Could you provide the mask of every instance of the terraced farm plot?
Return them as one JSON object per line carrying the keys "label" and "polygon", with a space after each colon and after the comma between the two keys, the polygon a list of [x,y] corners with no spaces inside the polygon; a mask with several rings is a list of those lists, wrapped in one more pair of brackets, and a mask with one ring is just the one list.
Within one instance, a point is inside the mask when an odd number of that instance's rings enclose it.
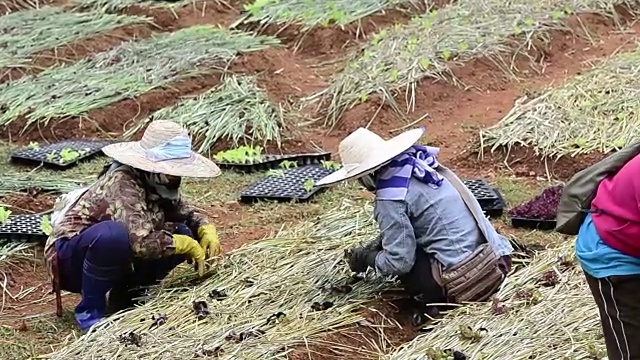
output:
{"label": "terraced farm plot", "polygon": [[[565,180],[604,152],[615,149],[637,137],[636,45],[640,31],[637,2],[617,0],[471,1],[336,0],[321,2],[298,0],[226,2],[210,0],[168,2],[148,1],[60,0],[55,7],[0,15],[1,40],[6,42],[8,66],[27,64],[33,55],[73,42],[79,46],[123,21],[146,21],[126,13],[151,16],[158,26],[146,26],[141,38],[130,36],[114,49],[114,38],[99,53],[0,84],[0,157],[35,140],[51,141],[109,135],[120,140],[137,140],[148,123],[161,119],[179,122],[193,134],[194,149],[206,156],[241,146],[260,146],[263,154],[332,152],[331,165],[339,161],[340,140],[359,127],[368,127],[386,139],[408,128],[426,125],[427,135],[419,142],[441,147],[438,158],[464,178],[485,178],[501,191],[508,207],[530,199],[556,180]],[[197,280],[191,265],[183,264],[140,306],[114,315],[85,336],[79,336],[72,313],[79,296],[63,294],[64,316],[58,319],[40,249],[0,242],[0,357],[4,359],[31,359],[49,353],[48,359],[131,358],[188,358],[313,360],[346,359],[450,360],[456,358],[503,360],[549,360],[549,356],[601,360],[605,354],[596,309],[572,253],[571,240],[549,232],[513,229],[507,217],[491,219],[498,230],[521,243],[513,272],[493,303],[471,305],[447,314],[423,336],[413,324],[415,304],[399,301],[398,281],[368,272],[364,278],[353,277],[344,260],[344,250],[373,238],[378,232],[369,203],[373,197],[354,181],[332,188],[307,203],[238,203],[242,190],[266,174],[224,171],[218,179],[182,181],[183,194],[216,224],[225,254],[211,261],[206,278]],[[57,194],[93,180],[106,159],[95,158],[66,171],[0,164],[0,221],[8,211],[46,212]],[[480,145],[512,149],[529,146],[545,157],[563,155],[556,163],[563,175],[547,170],[541,158],[519,157],[514,164],[476,156]],[[432,5],[438,9],[407,19]],[[232,23],[243,31],[220,28]],[[516,102],[525,93],[537,96]],[[257,36],[255,29],[273,36]]]}
{"label": "terraced farm plot", "polygon": [[360,102],[367,101],[372,93],[380,93],[393,102],[392,90],[407,87],[407,107],[410,111],[415,105],[415,82],[428,77],[461,83],[450,70],[450,64],[481,56],[493,59],[497,65],[510,72],[515,70],[512,63],[505,62],[499,55],[524,52],[532,46],[534,40],[543,37],[549,30],[565,28],[564,18],[574,13],[593,12],[605,12],[624,2],[616,0],[603,2],[578,0],[567,2],[558,0],[535,2],[522,0],[512,1],[459,1],[449,6],[414,19],[406,26],[398,26],[379,32],[365,49],[349,63],[343,71],[335,76],[329,88],[319,95],[325,96],[328,116],[325,125],[334,125],[346,109]]}
{"label": "terraced farm plot", "polygon": [[[154,120],[168,120],[175,121],[185,126],[194,137],[199,146],[197,151],[203,154],[210,151],[219,140],[229,140],[234,147],[244,144],[263,143],[274,141],[279,142],[281,138],[280,129],[283,125],[283,112],[267,98],[266,93],[256,85],[254,78],[230,76],[224,79],[221,85],[193,99],[186,100],[173,107],[164,109],[153,114]],[[129,137],[143,129],[152,120],[148,118],[128,131],[124,136]]]}
{"label": "terraced farm plot", "polygon": [[80,116],[93,109],[103,107],[125,98],[129,98],[180,79],[217,70],[222,71],[239,52],[257,51],[278,43],[276,39],[265,37],[256,37],[237,31],[232,31],[206,26],[195,26],[169,34],[163,34],[140,41],[128,42],[113,50],[70,65],[50,68],[36,76],[25,77],[13,82],[0,86],[0,105],[6,110],[0,117],[0,125],[7,125],[22,115],[27,118],[27,126],[37,123],[45,123],[57,117]]}
{"label": "terraced farm plot", "polygon": [[148,22],[148,20],[142,17],[108,14],[97,12],[89,12],[81,13],[69,12],[57,7],[46,6],[39,9],[19,11],[0,17],[0,68],[6,68],[27,66],[32,55],[41,51],[55,48],[81,39],[88,36],[96,34],[125,25]]}
{"label": "terraced farm plot", "polygon": [[550,89],[538,97],[530,99],[526,98],[520,99],[506,116],[497,124],[481,133],[484,146],[492,148],[521,146],[534,148],[535,153],[546,157],[573,156],[594,152],[605,153],[618,150],[637,139],[640,134],[640,119],[638,97],[640,93],[640,63],[640,48],[631,52],[621,54],[596,65],[593,69],[570,80],[562,86]]}

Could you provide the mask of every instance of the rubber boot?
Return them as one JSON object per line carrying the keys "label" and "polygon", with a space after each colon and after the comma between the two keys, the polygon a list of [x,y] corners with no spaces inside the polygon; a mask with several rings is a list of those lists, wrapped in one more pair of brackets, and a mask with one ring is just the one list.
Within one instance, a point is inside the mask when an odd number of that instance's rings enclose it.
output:
{"label": "rubber boot", "polygon": [[88,331],[91,327],[100,321],[105,317],[106,303],[106,294],[111,289],[121,273],[121,267],[112,267],[108,268],[96,266],[85,260],[83,266],[81,301],[75,308],[75,317],[79,327],[84,332]]}

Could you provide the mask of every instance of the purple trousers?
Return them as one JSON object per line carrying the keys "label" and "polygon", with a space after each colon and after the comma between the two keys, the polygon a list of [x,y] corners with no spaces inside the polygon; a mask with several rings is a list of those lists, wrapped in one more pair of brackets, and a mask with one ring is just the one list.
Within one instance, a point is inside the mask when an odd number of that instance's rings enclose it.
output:
{"label": "purple trousers", "polygon": [[[147,260],[134,257],[131,249],[129,235],[125,225],[115,221],[103,221],[88,228],[72,238],[58,240],[55,244],[57,253],[61,290],[82,294],[82,299],[76,308],[76,317],[81,328],[85,328],[105,316],[107,306],[106,293],[110,291],[109,302],[110,310],[117,311],[132,305],[134,296],[141,294],[139,289],[158,283],[172,270],[186,259],[184,255],[176,255],[159,259]],[[193,236],[192,232],[185,224],[179,224],[173,233]],[[77,317],[86,315],[90,318],[86,322]]]}

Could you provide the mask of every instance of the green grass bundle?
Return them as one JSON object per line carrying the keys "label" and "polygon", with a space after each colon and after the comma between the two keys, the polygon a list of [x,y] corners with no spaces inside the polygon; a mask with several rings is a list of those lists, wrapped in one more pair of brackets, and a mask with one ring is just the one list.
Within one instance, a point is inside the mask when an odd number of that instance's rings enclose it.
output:
{"label": "green grass bundle", "polygon": [[292,24],[301,24],[305,30],[317,26],[327,26],[331,23],[341,26],[357,21],[365,17],[403,3],[407,3],[407,0],[333,0],[325,1],[303,0],[256,0],[245,7],[249,14],[245,22],[257,22],[262,25],[277,24],[281,25]]}
{"label": "green grass bundle", "polygon": [[50,68],[36,76],[23,77],[17,81],[0,85],[0,106],[4,110],[0,116],[0,126],[8,124],[20,116],[25,116],[27,120],[26,126],[37,123],[45,123],[54,118],[85,115],[90,110],[104,107],[119,100],[130,98],[180,79],[218,70],[224,70],[238,53],[257,51],[278,43],[275,38],[262,36],[253,36],[247,33],[223,29],[211,26],[194,26],[171,33],[158,35],[145,40],[128,42],[110,51],[99,54],[92,58],[69,65]]}
{"label": "green grass bundle", "polygon": [[118,27],[136,23],[141,23],[149,21],[143,17],[108,14],[97,12],[85,12],[81,13],[67,12],[59,7],[51,7],[47,6],[39,9],[20,11],[8,14],[0,17],[0,63],[0,67],[21,67],[27,65],[31,55],[44,50],[51,49]]}
{"label": "green grass bundle", "polygon": [[[280,129],[283,124],[283,111],[269,100],[264,90],[260,89],[253,77],[232,75],[225,78],[221,85],[195,98],[183,101],[173,107],[163,109],[153,114],[153,119],[175,121],[186,127],[198,145],[198,152],[203,153],[208,152],[218,140],[229,140],[234,147],[242,144],[265,143],[269,141],[276,141],[279,145],[281,137]],[[147,119],[128,131],[125,137],[131,136],[143,128],[151,120]]]}

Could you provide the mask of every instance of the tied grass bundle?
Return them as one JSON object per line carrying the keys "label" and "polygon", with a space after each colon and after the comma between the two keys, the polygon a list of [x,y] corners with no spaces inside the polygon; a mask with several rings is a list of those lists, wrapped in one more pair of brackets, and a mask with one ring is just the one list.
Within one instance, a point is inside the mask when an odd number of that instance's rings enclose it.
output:
{"label": "tied grass bundle", "polygon": [[[192,288],[163,290],[143,306],[114,316],[88,334],[48,357],[52,359],[88,359],[97,354],[103,358],[116,359],[148,358],[161,359],[176,359],[191,358],[199,354],[216,354],[218,359],[282,359],[292,347],[322,343],[321,335],[363,320],[355,311],[365,302],[390,285],[384,278],[366,279],[352,285],[352,291],[347,294],[330,294],[320,288],[328,284],[343,284],[350,276],[350,271],[342,259],[345,249],[369,238],[375,228],[371,214],[371,209],[345,204],[317,220],[280,233],[275,238],[255,243],[229,253],[214,269],[211,277],[204,283]],[[224,339],[232,331],[239,333],[258,329],[265,332],[262,336],[252,337],[240,343]],[[191,307],[193,301],[207,300],[210,315],[199,321]],[[116,340],[120,335],[132,333],[142,336],[141,346],[126,346]],[[140,320],[159,313],[166,315],[166,323],[149,331],[150,321]],[[335,306],[323,311],[311,311],[312,302],[332,301]],[[215,290],[225,290],[228,296],[221,301],[212,300],[208,295]],[[286,316],[267,325],[267,318],[282,311]]]}
{"label": "tied grass bundle", "polygon": [[482,147],[491,147],[491,152],[500,147],[524,146],[533,148],[536,154],[545,157],[573,156],[595,152],[607,153],[619,149],[636,140],[640,135],[640,62],[640,46],[633,51],[614,56],[586,72],[571,79],[558,88],[551,89],[539,97],[531,99],[525,98],[518,100],[510,112],[497,124],[481,132]]}
{"label": "tied grass bundle", "polygon": [[537,359],[601,359],[606,355],[597,307],[590,293],[583,273],[574,256],[573,241],[558,248],[539,253],[527,267],[509,276],[497,296],[498,302],[469,305],[451,312],[434,326],[434,330],[413,340],[396,351],[381,358],[392,360],[428,360],[427,354],[442,354],[443,350],[448,349],[460,351],[470,359],[478,360],[501,359],[526,360]]}
{"label": "tied grass bundle", "polygon": [[244,22],[251,23],[256,22],[264,26],[271,24],[301,24],[304,30],[317,26],[326,27],[332,22],[339,26],[343,26],[388,8],[407,2],[407,0],[333,0],[325,1],[303,0],[255,0],[251,5],[245,5],[248,15]]}
{"label": "tied grass bundle", "polygon": [[36,76],[23,77],[17,81],[0,85],[0,106],[5,110],[0,116],[0,125],[7,125],[20,116],[25,116],[27,120],[25,128],[38,122],[46,124],[53,118],[84,115],[90,110],[103,107],[123,99],[132,97],[177,80],[225,68],[241,52],[257,51],[278,43],[277,39],[264,36],[253,36],[245,32],[228,30],[210,26],[195,26],[167,34],[161,34],[145,40],[128,42],[112,50],[70,65],[55,67],[48,69]]}
{"label": "tied grass bundle", "polygon": [[[163,109],[153,114],[152,118],[174,121],[179,123],[186,127],[199,145],[197,152],[203,153],[210,151],[216,142],[221,139],[230,140],[234,147],[241,143],[250,144],[260,140],[265,144],[269,141],[275,141],[280,144],[280,129],[283,123],[283,110],[269,101],[264,90],[258,88],[254,77],[232,75],[225,78],[221,85],[193,99],[185,100],[173,107]],[[130,137],[145,126],[152,119],[148,118],[126,133],[124,137]]]}
{"label": "tied grass bundle", "polygon": [[83,183],[77,180],[70,179],[38,177],[13,174],[5,174],[0,177],[0,197],[16,193],[28,189],[39,189],[45,192],[54,193],[66,193],[83,185]]}
{"label": "tied grass bundle", "polygon": [[450,70],[448,63],[454,61],[459,62],[483,56],[493,60],[501,68],[512,75],[515,70],[514,64],[507,62],[499,55],[525,52],[533,46],[533,40],[545,37],[551,29],[566,29],[565,18],[571,14],[581,12],[609,14],[616,5],[627,4],[626,0],[548,0],[540,1],[518,0],[505,1],[501,0],[465,0],[413,19],[409,24],[382,30],[370,42],[346,67],[343,71],[335,76],[329,88],[313,96],[309,100],[323,99],[322,106],[328,101],[328,113],[323,125],[334,127],[346,109],[368,99],[372,93],[380,93],[400,113],[400,109],[393,99],[392,91],[406,87],[407,111],[415,107],[415,86],[418,81],[427,77],[452,82],[457,85],[463,85]]}
{"label": "tied grass bundle", "polygon": [[22,67],[27,65],[31,55],[37,52],[58,47],[83,38],[92,35],[122,26],[137,23],[148,22],[146,18],[135,16],[115,15],[96,12],[88,12],[82,13],[66,12],[63,8],[46,6],[39,9],[19,11],[0,17],[0,67]]}

